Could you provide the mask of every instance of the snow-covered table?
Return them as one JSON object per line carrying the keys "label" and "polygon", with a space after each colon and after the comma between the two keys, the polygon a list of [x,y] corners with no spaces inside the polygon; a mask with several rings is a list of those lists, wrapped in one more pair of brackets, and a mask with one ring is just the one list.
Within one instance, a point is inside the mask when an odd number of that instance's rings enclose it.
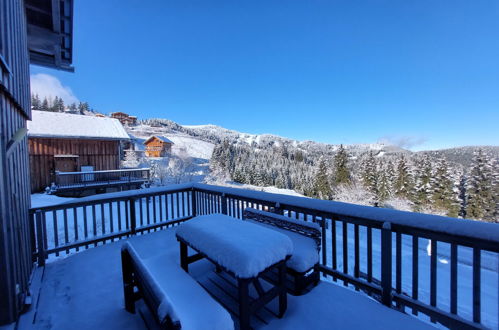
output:
{"label": "snow-covered table", "polygon": [[[184,223],[177,229],[176,236],[180,244],[180,256],[182,268],[187,271],[190,263],[206,258],[216,265],[217,269],[222,269],[237,278],[239,295],[239,316],[241,329],[250,329],[250,315],[279,295],[279,317],[283,316],[287,307],[287,300],[285,283],[286,271],[286,263],[293,251],[293,243],[286,235],[258,225],[220,214],[212,214],[213,215],[198,216]],[[270,290],[264,291],[259,281],[259,277],[274,269],[278,269],[279,279]],[[251,301],[249,294],[249,286],[251,282],[254,286],[260,297]],[[199,253],[188,257],[188,246]]]}

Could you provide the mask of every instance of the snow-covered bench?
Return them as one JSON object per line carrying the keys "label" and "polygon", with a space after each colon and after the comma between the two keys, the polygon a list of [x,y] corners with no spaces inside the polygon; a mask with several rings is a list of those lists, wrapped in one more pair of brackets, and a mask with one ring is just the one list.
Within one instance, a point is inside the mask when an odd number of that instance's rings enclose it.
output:
{"label": "snow-covered bench", "polygon": [[296,295],[301,295],[309,291],[318,284],[320,278],[320,274],[317,268],[319,261],[319,255],[321,248],[321,228],[317,223],[307,222],[301,220],[297,220],[284,216],[251,208],[246,208],[243,213],[243,218],[248,221],[253,222],[266,227],[271,228],[288,236],[293,243],[293,253],[287,264],[287,271],[289,280],[287,284],[289,293]]}
{"label": "snow-covered bench", "polygon": [[124,291],[125,307],[128,312],[135,313],[135,300],[143,298],[145,302],[162,328],[171,329],[233,329],[234,325],[229,313],[222,307],[187,273],[173,260],[169,260],[168,256],[164,254],[149,256],[140,255],[131,242],[126,242],[121,250]]}

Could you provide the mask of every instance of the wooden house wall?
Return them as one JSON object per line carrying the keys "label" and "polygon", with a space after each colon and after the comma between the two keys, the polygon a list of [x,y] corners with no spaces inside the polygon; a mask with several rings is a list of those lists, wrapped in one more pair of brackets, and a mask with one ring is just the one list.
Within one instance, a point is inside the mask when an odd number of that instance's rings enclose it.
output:
{"label": "wooden house wall", "polygon": [[167,154],[171,152],[171,143],[168,143],[156,138],[154,138],[145,144],[146,146],[146,152],[145,150],[146,157],[163,157],[167,155]]}
{"label": "wooden house wall", "polygon": [[54,182],[55,166],[54,155],[78,155],[78,170],[83,166],[87,165],[94,166],[94,170],[111,170],[119,168],[120,160],[120,141],[80,139],[30,138],[28,142],[29,146],[29,151],[31,178],[31,192],[40,191]]}
{"label": "wooden house wall", "polygon": [[27,43],[26,25],[23,1],[15,0],[1,0],[0,5],[0,136],[0,324],[14,322],[23,307],[25,297],[29,289],[29,280],[33,265],[32,258],[31,229],[28,214],[30,203],[29,169],[26,136],[22,134],[30,115],[29,62]]}

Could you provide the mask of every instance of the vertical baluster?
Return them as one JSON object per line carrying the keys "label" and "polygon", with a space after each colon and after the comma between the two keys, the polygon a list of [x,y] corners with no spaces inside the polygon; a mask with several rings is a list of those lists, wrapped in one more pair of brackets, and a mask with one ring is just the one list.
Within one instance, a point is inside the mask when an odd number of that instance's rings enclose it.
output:
{"label": "vertical baluster", "polygon": [[189,200],[190,210],[189,214],[194,217],[195,216],[197,215],[196,204],[196,192],[193,190],[191,190],[190,195],[191,196]]}
{"label": "vertical baluster", "polygon": [[180,218],[180,205],[179,196],[178,192],[174,195],[176,195],[176,212],[177,218]]}
{"label": "vertical baluster", "polygon": [[160,217],[159,221],[161,222],[164,221],[163,212],[163,200],[162,202],[163,195],[159,195],[158,197],[159,201],[159,219]]}
{"label": "vertical baluster", "polygon": [[[73,214],[74,232],[74,239],[76,243],[79,239],[78,230],[77,211],[76,207],[73,207]],[[79,251],[79,247],[76,247],[76,251]]]}
{"label": "vertical baluster", "polygon": [[[67,211],[66,207],[63,211],[64,227],[64,233],[65,243],[66,245],[69,243],[68,226],[68,222]],[[69,249],[66,249],[66,254],[68,254],[69,253]]]}
{"label": "vertical baluster", "polygon": [[[125,213],[125,227],[127,231],[130,229],[130,225],[128,220],[130,219],[129,212],[129,206],[131,202],[129,201],[131,200],[126,200],[128,201],[124,201]],[[129,237],[129,235],[126,236]]]}
{"label": "vertical baluster", "polygon": [[[94,239],[97,235],[97,230],[96,213],[96,209],[95,204],[92,204],[92,211],[93,229],[93,237]],[[97,243],[94,243],[95,248],[97,245]]]}
{"label": "vertical baluster", "polygon": [[117,201],[117,209],[118,215],[117,213],[118,221],[118,231],[121,232],[122,230],[122,225],[121,208],[121,201]]}
{"label": "vertical baluster", "polygon": [[477,323],[481,323],[481,263],[481,250],[478,248],[473,248],[473,307],[473,321]]}
{"label": "vertical baluster", "polygon": [[[344,220],[342,223],[342,229],[343,249],[343,272],[344,274],[348,274],[348,237],[347,224]],[[348,282],[344,281],[344,285],[347,286]]]}
{"label": "vertical baluster", "polygon": [[166,220],[169,220],[170,218],[170,216],[168,214],[168,194],[166,194],[165,197],[165,212]]}
{"label": "vertical baluster", "polygon": [[170,205],[169,203],[171,218],[169,219],[173,219],[175,218],[174,213],[174,208],[173,193],[171,193],[170,195],[169,193]]}
{"label": "vertical baluster", "polygon": [[[101,216],[102,234],[104,235],[106,231],[105,228],[105,213],[104,209],[105,207],[104,203],[102,203],[100,204],[101,208]],[[105,243],[105,241],[102,242]]]}
{"label": "vertical baluster", "polygon": [[322,264],[325,266],[327,266],[327,254],[326,235],[326,223],[327,219],[323,216],[325,215],[321,215],[321,231],[322,235],[321,239],[322,251]]}
{"label": "vertical baluster", "polygon": [[[336,227],[336,218],[332,216],[331,223],[331,231],[332,259],[332,268],[337,271],[337,246]],[[336,277],[333,277],[333,279],[336,283]]]}
{"label": "vertical baluster", "polygon": [[[359,248],[360,250],[359,235],[359,226],[358,224],[354,224],[354,248],[355,258],[354,273],[354,277],[358,278],[360,275],[360,253]],[[356,290],[358,290],[358,287],[356,287]]]}
{"label": "vertical baluster", "polygon": [[[52,210],[53,217],[53,221],[54,239],[54,247],[58,247],[59,246],[58,233],[57,213],[57,212],[55,209],[53,212]],[[59,252],[56,252],[56,256],[59,256]]]}
{"label": "vertical baluster", "polygon": [[372,247],[373,249],[372,234],[372,227],[367,227],[367,280],[369,283],[372,282],[372,278],[373,258],[373,254]]}
{"label": "vertical baluster", "polygon": [[[402,240],[402,236],[400,232],[397,232],[396,235],[396,292],[401,295],[402,289]],[[397,303],[397,306],[400,307],[400,303]]]}
{"label": "vertical baluster", "polygon": [[450,268],[451,273],[450,276],[450,312],[453,314],[457,314],[457,258],[457,245],[453,243],[451,243]]}
{"label": "vertical baluster", "polygon": [[139,219],[140,225],[142,228],[143,224],[143,197],[141,197],[138,199],[139,203]]}
{"label": "vertical baluster", "polygon": [[[151,205],[150,201],[151,201],[149,196],[148,195],[145,199],[146,205],[146,217],[147,225],[150,225],[150,203]],[[148,231],[149,233],[149,230]]]}
{"label": "vertical baluster", "polygon": [[[419,265],[419,237],[415,235],[413,235],[412,240],[412,297],[414,300],[418,300],[418,287],[419,279],[418,281]],[[416,309],[413,308],[413,314],[416,315],[418,314]]]}
{"label": "vertical baluster", "polygon": [[185,217],[187,216],[187,204],[186,200],[185,200],[187,196],[187,192],[186,191],[182,191],[182,214],[183,212],[182,216]]}
{"label": "vertical baluster", "polygon": [[[83,212],[84,230],[84,236],[86,242],[88,239],[88,235],[87,212],[87,206],[83,206]],[[85,249],[88,249],[88,244],[86,244],[85,247]]]}
{"label": "vertical baluster", "polygon": [[437,280],[437,242],[435,239],[431,239],[430,242],[431,249],[430,268],[430,305],[434,307],[436,307],[436,302]]}
{"label": "vertical baluster", "polygon": [[242,212],[243,208],[242,205],[242,201],[240,200],[238,200],[238,208],[239,214],[238,216],[241,220],[242,218]]}
{"label": "vertical baluster", "polygon": [[152,196],[153,210],[153,216],[152,223],[156,223],[157,221],[157,215],[156,198],[158,196],[154,195]]}
{"label": "vertical baluster", "polygon": [[[109,213],[110,229],[110,233],[113,234],[114,232],[114,227],[113,210],[113,206],[112,202],[109,202],[108,205]],[[114,240],[115,239],[110,240],[113,242]]]}

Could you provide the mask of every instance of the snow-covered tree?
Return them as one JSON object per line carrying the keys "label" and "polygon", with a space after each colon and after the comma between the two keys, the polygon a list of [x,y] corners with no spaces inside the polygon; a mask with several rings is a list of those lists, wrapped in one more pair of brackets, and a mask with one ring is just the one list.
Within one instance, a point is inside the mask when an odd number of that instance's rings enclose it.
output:
{"label": "snow-covered tree", "polygon": [[475,219],[490,221],[494,221],[495,201],[492,173],[492,165],[486,154],[480,149],[475,153],[469,178],[467,188],[467,206],[466,211],[467,217]]}
{"label": "snow-covered tree", "polygon": [[454,189],[454,185],[450,174],[448,164],[445,159],[441,158],[437,163],[435,172],[431,180],[432,192],[431,200],[434,208],[446,211],[446,215],[454,217],[457,217],[460,210],[457,195]]}
{"label": "snow-covered tree", "polygon": [[351,175],[348,162],[349,157],[347,151],[341,144],[334,158],[334,166],[333,185],[336,186],[344,184],[348,184],[351,183]]}
{"label": "snow-covered tree", "polygon": [[413,184],[412,179],[411,172],[407,161],[404,156],[401,156],[398,161],[397,165],[396,176],[394,184],[395,194],[399,197],[404,198],[411,199],[412,195]]}
{"label": "snow-covered tree", "polygon": [[332,196],[332,192],[327,171],[327,168],[325,159],[321,159],[317,171],[315,178],[314,189],[315,194],[318,198],[325,199],[330,199]]}

